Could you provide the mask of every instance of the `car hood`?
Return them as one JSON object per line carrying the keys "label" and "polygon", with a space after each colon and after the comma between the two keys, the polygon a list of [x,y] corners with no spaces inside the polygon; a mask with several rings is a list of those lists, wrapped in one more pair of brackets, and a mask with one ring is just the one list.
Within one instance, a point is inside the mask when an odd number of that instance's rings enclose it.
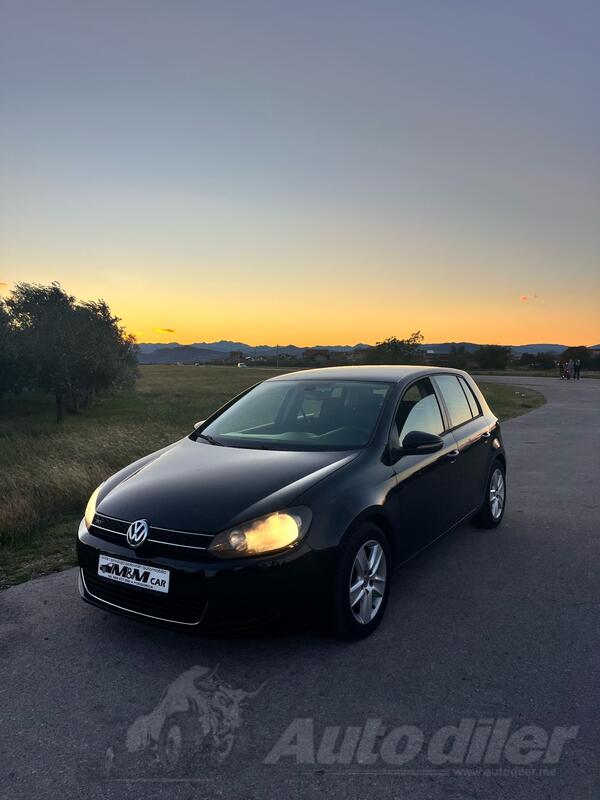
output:
{"label": "car hood", "polygon": [[285,507],[313,485],[357,456],[358,452],[307,452],[245,449],[217,446],[186,439],[158,453],[156,458],[146,463],[103,495],[97,507],[99,513],[127,521],[143,518],[152,526],[181,530],[215,533],[238,522]]}

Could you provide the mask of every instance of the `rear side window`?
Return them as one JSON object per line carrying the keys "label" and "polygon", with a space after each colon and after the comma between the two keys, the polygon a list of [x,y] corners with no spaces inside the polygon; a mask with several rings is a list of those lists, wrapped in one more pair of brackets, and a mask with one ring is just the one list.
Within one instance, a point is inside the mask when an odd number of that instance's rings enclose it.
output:
{"label": "rear side window", "polygon": [[473,417],[477,417],[482,413],[478,402],[471,387],[465,379],[459,378],[460,383],[467,398],[470,408]]}
{"label": "rear side window", "polygon": [[454,375],[437,375],[433,379],[440,390],[449,413],[451,427],[456,427],[472,419],[473,415],[465,393],[461,387],[458,377]]}

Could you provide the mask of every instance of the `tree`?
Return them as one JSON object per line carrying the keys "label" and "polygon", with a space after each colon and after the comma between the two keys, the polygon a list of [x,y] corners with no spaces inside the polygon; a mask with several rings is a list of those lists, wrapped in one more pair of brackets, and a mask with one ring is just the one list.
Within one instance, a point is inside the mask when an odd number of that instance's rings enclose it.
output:
{"label": "tree", "polygon": [[451,350],[448,356],[448,366],[453,368],[466,370],[468,366],[468,360],[464,345],[457,346],[452,344]]}
{"label": "tree", "polygon": [[0,397],[9,392],[13,392],[20,388],[21,374],[18,350],[18,339],[17,332],[14,328],[9,312],[3,300],[0,298]]}
{"label": "tree", "polygon": [[87,406],[93,393],[109,390],[114,387],[120,388],[133,385],[137,375],[136,341],[119,325],[120,319],[114,316],[105,302],[100,300],[81,303],[74,308],[73,328],[76,333],[72,356],[70,389],[72,410],[78,411],[81,403]]}
{"label": "tree", "polygon": [[587,346],[576,346],[567,348],[560,356],[560,361],[565,362],[571,360],[575,360],[579,359],[583,368],[586,369],[593,368],[594,363],[593,358],[594,360],[593,352]]}
{"label": "tree", "polygon": [[519,361],[520,366],[529,367],[535,365],[536,359],[535,355],[531,353],[525,352],[521,354]]}
{"label": "tree", "polygon": [[392,337],[377,343],[369,352],[368,357],[369,362],[375,364],[415,364],[422,363],[423,359],[420,346],[423,341],[423,337],[420,331],[416,331],[407,338],[403,339]]}
{"label": "tree", "polygon": [[537,352],[536,354],[528,353],[522,353],[519,360],[520,366],[541,369],[551,369],[555,367],[556,357],[554,353],[550,352]]}
{"label": "tree", "polygon": [[480,369],[503,370],[506,368],[510,355],[510,348],[497,345],[483,345],[475,351],[474,356],[476,363]]}
{"label": "tree", "polygon": [[86,404],[94,393],[134,383],[137,375],[136,348],[134,340],[119,324],[120,320],[112,314],[107,304],[103,300],[80,303],[57,283],[47,286],[19,283],[5,303],[10,325],[19,342],[19,355],[26,368],[28,384],[34,387],[54,394],[57,422],[63,419],[67,400],[75,413],[82,403]]}
{"label": "tree", "polygon": [[71,326],[75,298],[69,295],[56,283],[46,286],[18,283],[6,303],[16,328],[20,332],[23,349],[23,355],[30,370],[29,380],[39,388],[53,393],[55,398],[57,421],[61,421],[64,415],[64,401],[69,388],[69,369],[74,341]]}
{"label": "tree", "polygon": [[555,353],[549,352],[538,352],[536,354],[534,364],[536,368],[541,369],[552,369],[556,367],[556,362],[557,358]]}

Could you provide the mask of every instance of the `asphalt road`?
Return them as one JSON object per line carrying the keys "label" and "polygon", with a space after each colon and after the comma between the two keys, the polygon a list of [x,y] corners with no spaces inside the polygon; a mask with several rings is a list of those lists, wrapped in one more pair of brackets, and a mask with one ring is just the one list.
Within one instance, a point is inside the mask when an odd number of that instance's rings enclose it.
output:
{"label": "asphalt road", "polygon": [[[215,798],[326,797],[355,798],[552,798],[584,800],[600,797],[598,696],[600,449],[600,381],[570,382],[531,378],[526,385],[541,388],[548,404],[503,426],[510,460],[508,509],[502,528],[488,533],[464,525],[396,573],[386,620],[370,640],[347,645],[310,631],[247,638],[199,639],[126,620],[83,605],[77,595],[74,569],[10,589],[0,595],[0,796],[13,798],[186,797]],[[181,693],[177,678],[194,666],[216,668],[222,685],[252,691],[265,684],[257,696],[243,700],[211,688],[203,696],[220,709],[209,716],[213,721],[238,712],[241,721],[230,756],[216,766],[208,742],[195,764],[168,774],[152,752],[137,754],[128,751],[141,742],[140,722],[126,741],[128,725],[157,706],[166,687]],[[515,764],[515,746],[485,765],[473,750],[473,763],[466,765],[458,738],[447,740],[457,763],[441,763],[431,742],[440,728],[484,720],[510,719],[513,732],[523,725],[536,726],[529,740],[541,747],[531,765]],[[353,756],[352,740],[370,720],[380,720],[386,731],[408,724],[406,740],[396,739],[396,760],[392,740],[375,739],[371,758]],[[328,726],[340,726],[349,743],[341,762],[331,764],[321,740]],[[570,729],[558,763],[544,763],[545,739],[558,726]],[[291,724],[288,755],[281,748],[264,761]],[[402,745],[421,738],[421,750],[413,759]],[[106,751],[116,756],[111,770],[105,771]],[[486,774],[459,774],[466,767]]]}

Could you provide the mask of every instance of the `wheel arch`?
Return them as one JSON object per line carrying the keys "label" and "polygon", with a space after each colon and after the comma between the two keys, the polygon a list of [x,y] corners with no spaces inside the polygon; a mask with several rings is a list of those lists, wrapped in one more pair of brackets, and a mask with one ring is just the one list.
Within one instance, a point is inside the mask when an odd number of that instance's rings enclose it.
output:
{"label": "wheel arch", "polygon": [[395,537],[392,523],[388,515],[382,507],[375,506],[365,509],[352,520],[345,532],[340,544],[343,546],[351,534],[362,524],[369,522],[375,524],[381,530],[385,537],[391,552],[393,565],[397,563],[398,546]]}
{"label": "wheel arch", "polygon": [[496,461],[500,461],[503,467],[506,475],[507,463],[506,456],[503,450],[500,450],[498,453],[494,454],[493,458],[492,458],[490,466]]}

